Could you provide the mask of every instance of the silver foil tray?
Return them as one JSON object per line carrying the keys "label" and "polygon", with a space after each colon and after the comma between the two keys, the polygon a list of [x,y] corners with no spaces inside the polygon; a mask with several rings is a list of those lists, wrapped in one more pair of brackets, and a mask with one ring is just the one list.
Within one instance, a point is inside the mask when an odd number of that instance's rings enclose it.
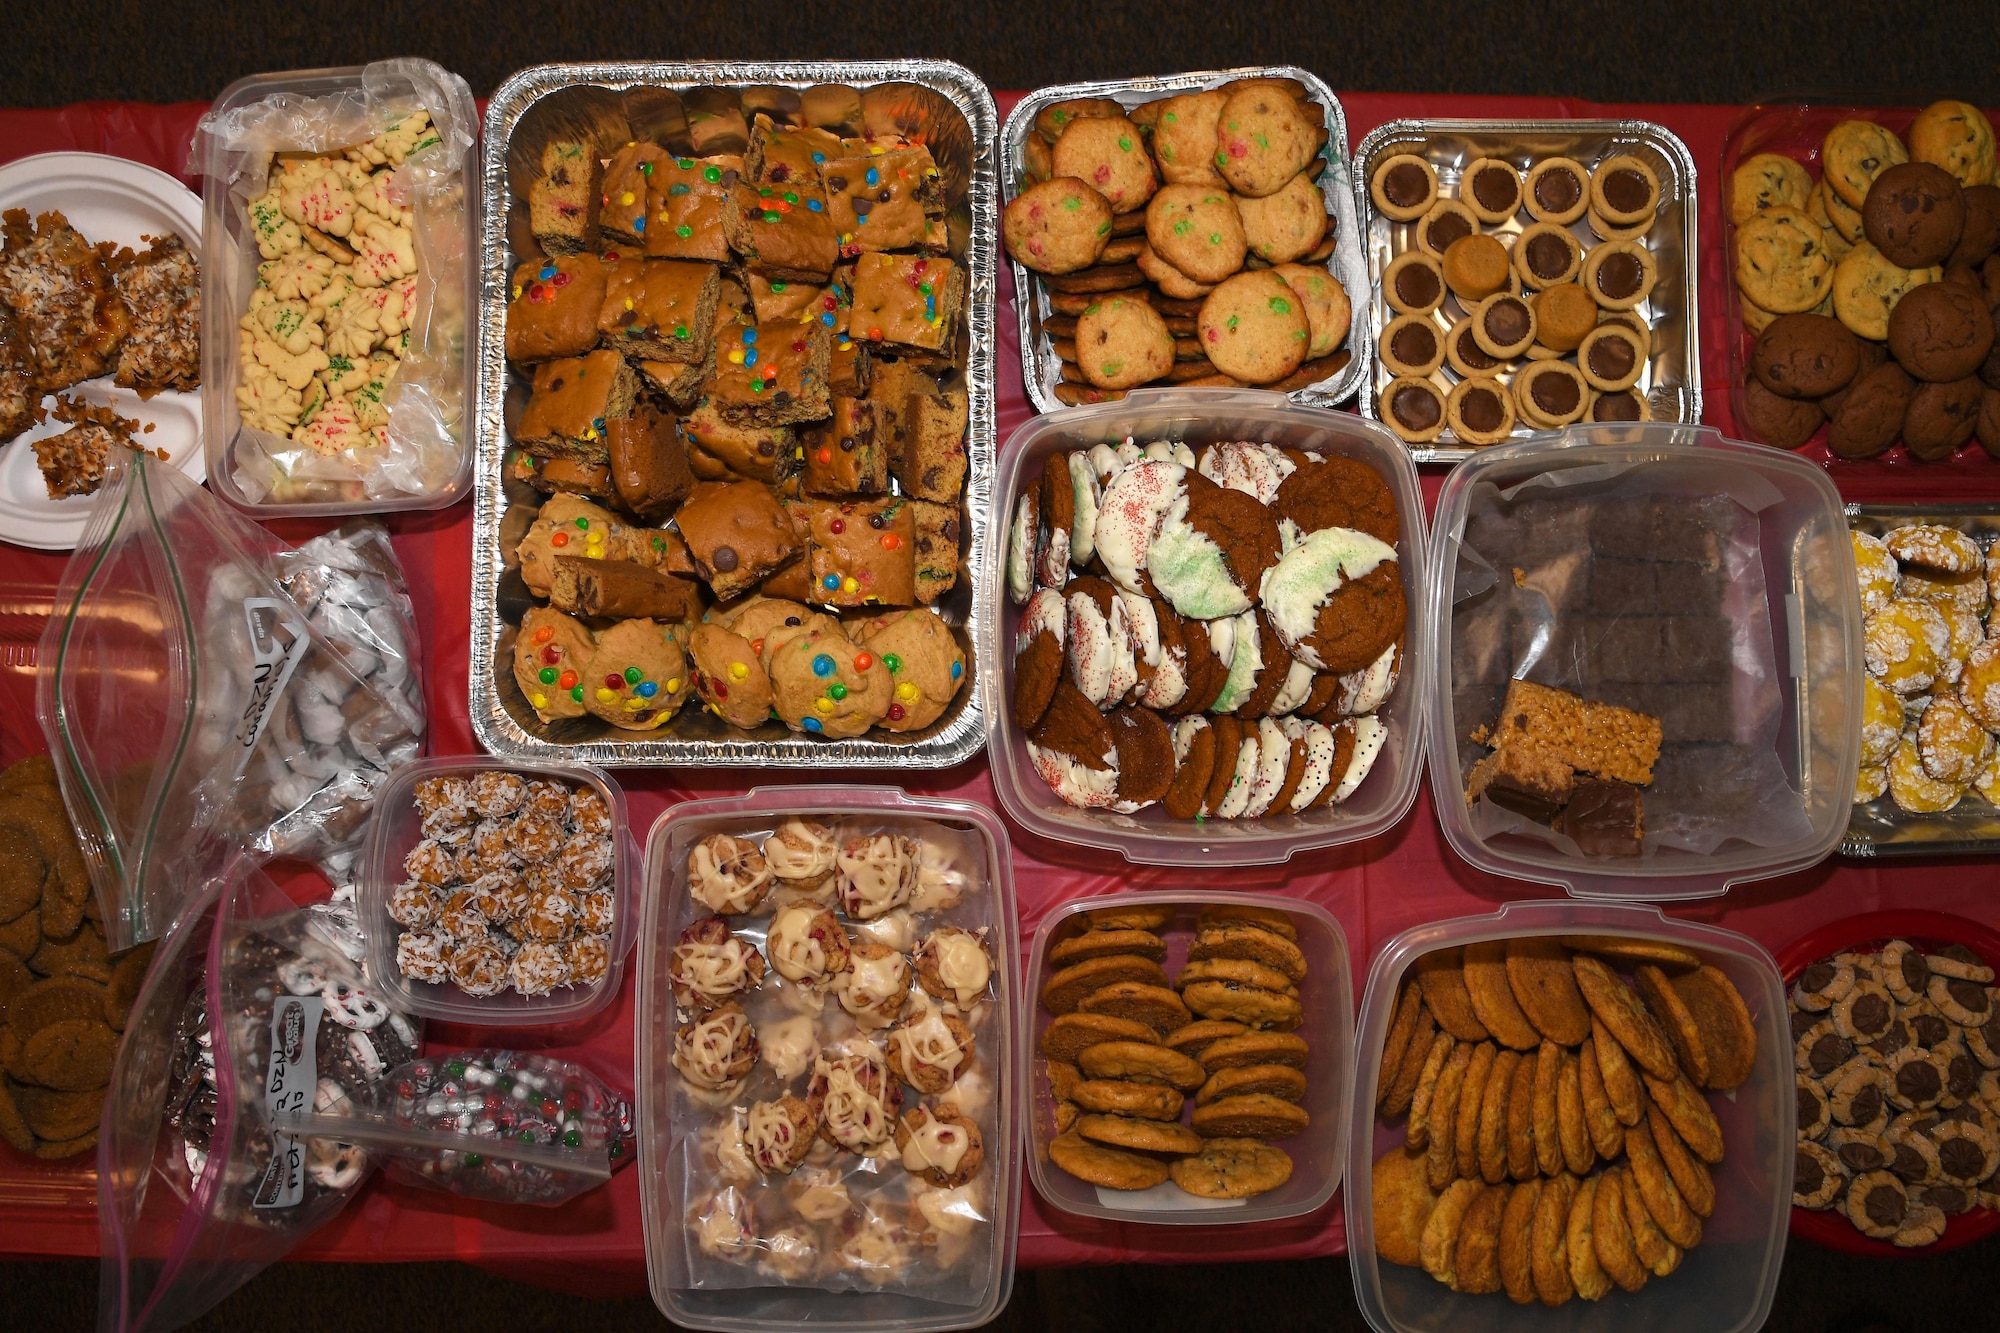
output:
{"label": "silver foil tray", "polygon": [[[1566,155],[1589,167],[1618,152],[1636,155],[1653,168],[1661,184],[1661,211],[1646,241],[1656,261],[1659,276],[1651,296],[1635,310],[1652,328],[1652,353],[1637,385],[1654,421],[1691,424],[1701,421],[1697,252],[1696,166],[1678,135],[1652,122],[1617,120],[1522,120],[1406,119],[1386,123],[1368,134],[1357,148],[1351,174],[1355,206],[1365,223],[1365,298],[1355,300],[1355,322],[1368,324],[1374,339],[1395,315],[1382,294],[1383,272],[1397,256],[1414,247],[1415,223],[1398,223],[1380,214],[1370,195],[1369,182],[1377,165],[1389,156],[1406,152],[1427,159],[1438,175],[1441,197],[1454,197],[1463,168],[1481,156],[1504,160],[1523,170],[1539,159]],[[1435,443],[1409,446],[1419,463],[1456,463],[1478,451],[1456,442],[1448,426]],[[1378,395],[1394,376],[1377,358],[1360,401],[1362,412],[1374,420],[1383,420]],[[1441,335],[1462,311],[1456,297],[1447,293],[1443,307],[1432,317]],[[1510,242],[1525,226],[1520,212],[1506,224],[1481,228]],[[1587,249],[1600,240],[1582,218],[1569,228]],[[1430,377],[1447,394],[1460,378],[1447,364]],[[1510,438],[1524,438],[1537,432],[1523,422]]]}
{"label": "silver foil tray", "polygon": [[[1886,857],[2000,854],[2000,810],[1969,789],[1953,809],[1937,814],[1914,814],[1901,810],[1888,794],[1868,803],[1853,805],[1839,852],[1852,857]],[[1906,506],[1849,504],[1845,509],[1850,529],[1879,537],[1892,528],[1914,523],[1938,524],[1966,532],[1990,552],[2000,541],[2000,505],[1927,504]]]}
{"label": "silver foil tray", "polygon": [[[1280,77],[1295,79],[1308,88],[1309,100],[1325,108],[1327,120],[1326,168],[1320,179],[1327,210],[1335,221],[1335,250],[1328,267],[1349,295],[1353,316],[1345,346],[1350,361],[1332,377],[1288,394],[1291,402],[1329,407],[1354,395],[1366,380],[1373,361],[1373,331],[1363,313],[1367,283],[1358,218],[1349,179],[1348,135],[1343,106],[1327,84],[1313,73],[1295,66],[1265,66],[1144,78],[1073,83],[1042,88],[1024,97],[1011,112],[1003,131],[1002,203],[1012,200],[1026,179],[1023,147],[1041,110],[1053,102],[1086,97],[1110,98],[1130,108],[1178,94],[1205,91],[1239,78]],[[1062,368],[1042,321],[1052,312],[1044,286],[1020,263],[1011,261],[1024,379],[1029,397],[1040,412],[1060,411],[1064,406],[1054,395]]]}
{"label": "silver foil tray", "polygon": [[657,733],[623,733],[593,718],[543,725],[523,698],[512,677],[510,658],[515,628],[529,601],[510,557],[542,497],[503,478],[511,375],[503,354],[507,285],[518,255],[529,245],[523,197],[540,145],[562,134],[616,143],[644,135],[673,149],[721,90],[759,89],[758,99],[823,84],[846,84],[861,91],[868,118],[926,137],[944,175],[953,258],[966,265],[969,279],[961,364],[971,408],[959,583],[937,608],[954,631],[972,677],[983,667],[974,657],[984,543],[997,539],[990,510],[996,452],[995,339],[998,228],[997,171],[998,116],[990,91],[971,71],[948,61],[906,59],[858,62],[728,62],[551,64],[522,70],[497,89],[486,112],[481,161],[483,198],[469,698],[472,729],[492,754],[623,767],[663,766],[940,769],[973,757],[985,743],[978,680],[969,678],[943,716],[920,732],[813,741],[773,721],[750,733],[690,706]]}

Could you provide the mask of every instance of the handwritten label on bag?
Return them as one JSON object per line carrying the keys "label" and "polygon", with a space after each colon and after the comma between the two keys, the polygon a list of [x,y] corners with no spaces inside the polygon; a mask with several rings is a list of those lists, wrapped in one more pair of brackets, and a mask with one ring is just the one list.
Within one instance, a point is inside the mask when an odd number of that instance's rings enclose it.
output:
{"label": "handwritten label on bag", "polygon": [[280,700],[293,672],[311,645],[308,629],[295,603],[282,599],[252,598],[243,601],[251,653],[249,695],[232,736],[236,744],[235,771],[240,776],[267,724],[273,707]]}
{"label": "handwritten label on bag", "polygon": [[[319,996],[279,995],[273,1008],[269,1062],[265,1086],[266,1119],[274,1125],[284,1117],[310,1113],[317,1084],[316,1042],[325,999]],[[274,1130],[271,1160],[253,1199],[255,1209],[276,1209],[296,1206],[304,1200],[305,1146],[296,1136]]]}

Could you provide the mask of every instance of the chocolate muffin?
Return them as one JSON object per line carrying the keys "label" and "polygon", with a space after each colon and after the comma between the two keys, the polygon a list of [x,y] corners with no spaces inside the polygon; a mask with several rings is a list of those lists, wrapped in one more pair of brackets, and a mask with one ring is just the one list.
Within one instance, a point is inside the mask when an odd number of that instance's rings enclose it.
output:
{"label": "chocolate muffin", "polygon": [[1839,390],[1853,379],[1860,367],[1859,339],[1835,318],[1814,313],[1784,315],[1774,321],[1756,343],[1752,359],[1752,371],[1765,388],[1783,397],[1814,400]]}
{"label": "chocolate muffin", "polygon": [[1975,430],[1976,439],[1990,455],[2000,459],[2000,390],[1988,387],[1983,393],[1980,413]]}
{"label": "chocolate muffin", "polygon": [[1964,219],[1959,241],[1947,260],[1948,264],[1978,266],[2000,248],[2000,186],[1982,185],[1963,189]]}
{"label": "chocolate muffin", "polygon": [[1788,398],[1772,392],[1753,374],[1746,377],[1743,398],[1745,416],[1755,438],[1767,444],[1784,449],[1798,449],[1808,442],[1826,417],[1817,403],[1809,400]]}
{"label": "chocolate muffin", "polygon": [[1917,383],[1895,362],[1886,362],[1861,374],[1839,397],[1842,401],[1832,410],[1828,449],[1838,458],[1856,459],[1875,456],[1890,448],[1900,433]]}
{"label": "chocolate muffin", "polygon": [[1981,411],[1984,387],[1976,377],[1968,376],[1960,381],[1920,383],[1913,395],[1905,419],[1902,433],[1905,446],[1914,457],[1930,461],[1946,459],[1971,438]]}
{"label": "chocolate muffin", "polygon": [[1891,353],[1914,377],[1931,382],[1952,382],[1974,375],[1993,348],[1996,328],[1990,311],[1979,297],[1954,284],[1928,283],[1906,293],[1891,312],[1888,321],[1888,340]]}
{"label": "chocolate muffin", "polygon": [[1927,162],[1905,162],[1885,169],[1871,184],[1862,208],[1863,228],[1868,239],[1891,262],[1906,268],[1921,268],[1942,264],[1957,245],[1966,216],[1962,189],[1957,180],[1943,168]]}

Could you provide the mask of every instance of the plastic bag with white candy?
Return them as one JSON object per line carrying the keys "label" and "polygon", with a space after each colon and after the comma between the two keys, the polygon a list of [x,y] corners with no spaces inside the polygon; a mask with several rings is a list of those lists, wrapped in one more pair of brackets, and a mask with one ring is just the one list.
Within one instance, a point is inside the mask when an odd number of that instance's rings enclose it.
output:
{"label": "plastic bag with white candy", "polygon": [[236,855],[207,883],[163,939],[133,1009],[114,1070],[102,1131],[99,1213],[106,1257],[99,1328],[123,1330],[174,1328],[193,1320],[270,1263],[278,1261],[337,1214],[379,1163],[381,1154],[346,1137],[313,1136],[287,1124],[286,1113],[306,1107],[334,1130],[354,1124],[393,1070],[415,1058],[422,1043],[422,1021],[394,1011],[370,992],[357,966],[317,936],[310,908],[300,908],[246,856]]}

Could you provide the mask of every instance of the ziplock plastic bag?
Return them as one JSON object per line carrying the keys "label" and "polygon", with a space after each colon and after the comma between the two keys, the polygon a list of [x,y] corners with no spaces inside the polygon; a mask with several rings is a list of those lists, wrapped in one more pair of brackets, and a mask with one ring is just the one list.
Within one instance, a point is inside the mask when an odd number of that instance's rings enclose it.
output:
{"label": "ziplock plastic bag", "polygon": [[[212,312],[206,328],[227,333],[227,346],[207,348],[206,369],[233,405],[242,371],[234,324],[247,311],[263,260],[248,210],[269,185],[274,153],[313,152],[336,159],[424,111],[431,125],[388,156],[361,150],[368,170],[394,166],[386,195],[407,210],[415,268],[415,286],[397,296],[406,307],[390,321],[409,332],[400,365],[381,400],[387,411],[386,433],[380,444],[368,437],[327,456],[293,439],[242,422],[234,441],[232,482],[250,503],[332,503],[429,497],[453,485],[467,452],[464,430],[472,204],[477,184],[467,179],[468,153],[478,134],[477,109],[466,81],[428,60],[404,58],[374,62],[361,71],[359,86],[316,98],[282,91],[204,117],[195,134],[187,170],[215,178],[228,188],[223,238],[212,238],[208,261],[226,284],[222,308]],[[398,332],[383,345],[393,352],[403,346]]]}
{"label": "ziplock plastic bag", "polygon": [[116,464],[64,575],[40,647],[36,709],[99,896],[108,944],[116,951],[159,935],[230,848],[325,861],[332,878],[342,879],[382,778],[420,753],[425,721],[414,620],[399,567],[381,529],[354,524],[293,551],[168,466],[137,452]]}
{"label": "ziplock plastic bag", "polygon": [[330,1138],[304,1138],[276,1127],[284,1110],[303,1107],[337,1116],[353,1099],[369,1097],[389,1070],[412,1059],[421,1044],[421,1025],[372,998],[355,966],[313,936],[307,917],[245,857],[236,856],[206,884],[167,933],[135,1005],[115,1064],[100,1144],[101,1331],[172,1329],[197,1317],[334,1217],[376,1164],[368,1151]]}
{"label": "ziplock plastic bag", "polygon": [[580,1064],[545,1055],[497,1049],[474,1049],[427,1057],[396,1068],[353,1102],[354,1109],[304,1114],[281,1121],[304,1133],[334,1133],[386,1156],[385,1167],[394,1178],[460,1195],[503,1203],[560,1204],[608,1181],[614,1171],[634,1158],[631,1102]]}
{"label": "ziplock plastic bag", "polygon": [[[1642,465],[1611,464],[1546,471],[1506,490],[1484,483],[1472,489],[1459,553],[1450,637],[1461,775],[1486,752],[1472,734],[1495,720],[1508,679],[1521,678],[1652,715],[1662,722],[1662,746],[1652,784],[1643,790],[1645,857],[1667,847],[1707,855],[1734,838],[1755,847],[1782,845],[1811,834],[1811,821],[1778,753],[1787,674],[1776,659],[1757,514],[1783,500],[1771,483],[1747,469],[1701,460],[1648,460]],[[1581,857],[1575,842],[1546,825],[1482,799],[1471,808],[1472,828],[1484,839],[1512,832]]]}

